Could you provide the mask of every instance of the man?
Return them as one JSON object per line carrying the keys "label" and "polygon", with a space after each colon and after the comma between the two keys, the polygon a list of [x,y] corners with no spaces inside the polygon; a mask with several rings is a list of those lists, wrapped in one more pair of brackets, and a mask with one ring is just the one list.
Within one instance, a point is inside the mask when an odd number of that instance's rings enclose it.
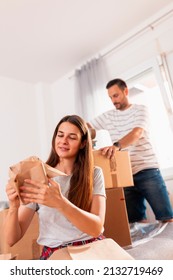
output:
{"label": "man", "polygon": [[173,212],[166,186],[159,169],[159,165],[150,140],[149,137],[149,121],[147,108],[143,105],[131,104],[128,98],[128,88],[125,82],[120,79],[115,79],[110,81],[109,81],[106,87],[109,96],[115,108],[104,113],[89,122],[88,126],[96,130],[103,129],[108,130],[113,144],[112,146],[108,146],[101,149],[103,154],[109,158],[113,157],[116,150],[125,149],[129,151],[134,182],[134,187],[128,187],[124,188],[127,209],[129,221],[130,223],[137,222],[147,222],[146,211],[146,200],[148,201],[155,215],[156,220],[164,222],[173,222]]}

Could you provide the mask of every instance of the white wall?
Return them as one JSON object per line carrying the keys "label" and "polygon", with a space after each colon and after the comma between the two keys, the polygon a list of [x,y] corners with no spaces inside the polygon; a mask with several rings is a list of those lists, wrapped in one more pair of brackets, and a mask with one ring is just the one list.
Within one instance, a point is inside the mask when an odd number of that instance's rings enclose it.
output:
{"label": "white wall", "polygon": [[0,140],[1,138],[0,151],[0,200],[4,199],[4,186],[7,180],[8,176],[8,167],[21,159],[33,154],[40,152],[39,145],[39,139],[37,118],[37,114],[35,100],[35,95],[34,86],[17,81],[4,78],[0,77],[0,123],[1,133]]}
{"label": "white wall", "polygon": [[[73,78],[69,79],[68,75],[50,85],[40,84],[32,85],[10,79],[3,77],[0,78],[0,124],[1,130],[0,161],[0,200],[6,200],[5,187],[8,177],[8,170],[9,166],[31,155],[38,155],[41,159],[46,160],[50,150],[52,134],[58,121],[66,114],[74,114],[78,111],[74,104],[74,82]],[[154,28],[154,32],[150,30],[132,40],[104,57],[108,73],[110,79],[118,76],[126,78],[131,75],[131,70],[139,65],[163,52],[170,53],[173,49],[173,42],[172,38],[173,30],[173,18],[171,18]],[[169,181],[169,186],[172,185],[173,181]],[[170,63],[171,69],[173,65]],[[171,72],[173,76],[172,68]]]}
{"label": "white wall", "polygon": [[71,77],[71,78],[68,76],[64,77],[53,84],[52,85],[52,92],[53,108],[54,120],[54,124],[52,125],[56,126],[57,122],[64,116],[68,114],[75,114],[76,112],[74,98],[74,79]]}
{"label": "white wall", "polygon": [[0,77],[0,124],[1,130],[0,161],[0,200],[6,200],[5,186],[8,179],[8,170],[10,166],[30,156],[35,155],[45,161],[48,157],[50,150],[52,137],[55,127],[60,119],[67,114],[72,114],[76,113],[74,107],[74,102],[73,81],[65,77],[51,85],[44,84],[40,83],[35,85],[25,83],[11,79],[8,79],[4,77]]}
{"label": "white wall", "polygon": [[[168,54],[173,50],[173,40],[170,39],[173,31],[173,17],[169,18],[162,23],[154,27],[154,29],[146,29],[146,31],[142,33],[137,35],[132,39],[131,38],[127,44],[127,42],[123,44],[123,40],[120,44],[118,48],[117,48],[109,54],[105,55],[104,59],[107,66],[107,72],[110,79],[114,78],[118,76],[128,79],[131,73],[132,73],[131,69],[133,69],[138,66],[143,64],[147,61],[154,58],[163,53]],[[128,40],[128,35],[126,39]]]}

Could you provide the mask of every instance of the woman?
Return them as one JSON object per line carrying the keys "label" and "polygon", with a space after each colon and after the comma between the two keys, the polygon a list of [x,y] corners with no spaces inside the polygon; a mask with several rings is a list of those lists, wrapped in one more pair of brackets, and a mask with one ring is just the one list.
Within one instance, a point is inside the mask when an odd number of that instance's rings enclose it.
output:
{"label": "woman", "polygon": [[70,115],[61,119],[56,128],[52,140],[52,147],[49,158],[46,163],[55,168],[67,174],[67,176],[59,176],[49,180],[49,186],[36,181],[26,179],[26,186],[20,187],[20,194],[26,205],[21,205],[16,192],[13,187],[8,184],[6,190],[10,205],[5,225],[6,239],[10,247],[23,237],[36,211],[38,212],[39,218],[39,236],[37,242],[44,247],[40,259],[47,259],[55,250],[71,245],[79,245],[95,241],[105,237],[102,235],[105,216],[105,191],[103,174],[101,169],[93,165],[91,138],[86,124],[78,115]]}

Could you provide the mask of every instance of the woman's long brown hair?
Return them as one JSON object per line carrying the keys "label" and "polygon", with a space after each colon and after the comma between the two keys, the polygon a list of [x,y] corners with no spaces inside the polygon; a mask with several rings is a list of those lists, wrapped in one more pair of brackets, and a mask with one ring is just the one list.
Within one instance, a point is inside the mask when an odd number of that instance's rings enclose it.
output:
{"label": "woman's long brown hair", "polygon": [[64,122],[68,122],[76,126],[80,130],[82,137],[81,143],[86,142],[83,148],[79,150],[74,164],[73,173],[70,183],[70,187],[68,195],[68,199],[74,204],[78,207],[86,211],[90,211],[92,198],[93,186],[93,176],[94,168],[92,150],[92,144],[90,134],[87,125],[84,120],[80,117],[76,115],[68,115],[63,117],[57,125],[54,132],[52,140],[52,148],[48,160],[45,162],[54,168],[59,162],[60,160],[55,150],[55,140],[60,125]]}

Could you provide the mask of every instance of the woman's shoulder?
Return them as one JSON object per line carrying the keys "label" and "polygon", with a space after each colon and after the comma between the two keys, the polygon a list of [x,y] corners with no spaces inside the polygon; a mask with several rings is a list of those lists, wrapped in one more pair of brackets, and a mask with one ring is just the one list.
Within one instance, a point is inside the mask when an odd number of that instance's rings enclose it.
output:
{"label": "woman's shoulder", "polygon": [[98,166],[94,166],[94,182],[95,184],[100,183],[98,184],[102,183],[104,186],[104,178],[102,168]]}
{"label": "woman's shoulder", "polygon": [[105,195],[105,183],[102,169],[100,167],[96,166],[94,168],[94,194],[98,194],[106,196]]}
{"label": "woman's shoulder", "polygon": [[102,168],[98,166],[94,166],[94,175],[104,174],[103,173]]}

